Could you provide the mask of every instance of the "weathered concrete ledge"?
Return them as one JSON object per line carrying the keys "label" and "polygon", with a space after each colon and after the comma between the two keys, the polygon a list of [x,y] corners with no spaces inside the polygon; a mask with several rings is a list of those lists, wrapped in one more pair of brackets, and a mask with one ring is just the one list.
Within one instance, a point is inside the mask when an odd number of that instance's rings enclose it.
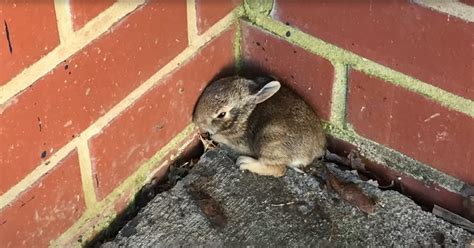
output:
{"label": "weathered concrete ledge", "polygon": [[236,169],[232,155],[222,150],[213,150],[206,153],[185,178],[169,191],[158,195],[130,222],[121,230],[116,239],[103,245],[103,247],[142,247],[207,246],[216,247],[241,246],[314,247],[395,247],[401,246],[442,247],[467,247],[472,241],[473,235],[442,220],[425,211],[405,196],[393,191],[382,191],[370,184],[359,180],[353,173],[341,171],[331,165],[327,166],[332,172],[345,180],[354,182],[369,197],[376,200],[373,213],[367,214],[342,199],[341,196],[329,190],[314,177],[290,170],[284,178],[261,177]]}

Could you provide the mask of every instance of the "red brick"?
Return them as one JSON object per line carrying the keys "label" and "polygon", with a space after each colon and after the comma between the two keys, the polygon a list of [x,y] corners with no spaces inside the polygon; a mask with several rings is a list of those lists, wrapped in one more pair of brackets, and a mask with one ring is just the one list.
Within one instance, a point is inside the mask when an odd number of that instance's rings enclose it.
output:
{"label": "red brick", "polygon": [[38,182],[33,185],[29,190],[21,194],[17,200],[10,205],[0,211],[0,242],[3,247],[47,247],[50,241],[55,239],[79,219],[85,209],[85,205],[83,197],[81,180],[77,154],[75,151],[62,161],[57,167]]}
{"label": "red brick", "polygon": [[[196,157],[196,152],[198,152],[198,156],[202,154],[202,150],[198,150],[202,145],[201,141],[198,139],[196,134],[193,134],[178,144],[177,144],[175,149],[173,149],[166,154],[161,161],[157,161],[155,165],[156,169],[149,177],[153,178],[151,184],[152,185],[165,179],[165,177],[169,171],[169,166],[176,162],[185,161],[189,161]],[[150,194],[141,195],[137,201],[136,195],[130,189],[125,192],[121,193],[120,198],[114,202],[114,206],[115,212],[121,214],[129,206],[131,202],[133,197],[135,197],[134,201],[138,204],[143,204],[149,198]],[[151,185],[147,185],[140,190],[142,190],[146,188],[150,189],[149,186]],[[169,162],[167,164],[163,164],[165,160]],[[179,150],[185,145],[186,145],[183,150]],[[141,191],[140,194],[144,194]]]}
{"label": "red brick", "polygon": [[172,59],[187,46],[186,17],[185,0],[172,3],[152,1],[129,16],[111,31],[55,69],[14,100],[0,115],[0,150],[5,152],[0,153],[0,163],[5,171],[0,175],[0,195],[17,182],[40,163],[42,159],[40,155],[45,151],[47,152],[45,159],[49,157],[51,150],[56,151],[91,124],[139,85]]}
{"label": "red brick", "polygon": [[78,30],[82,27],[89,21],[105,10],[116,2],[116,0],[111,0],[91,1],[75,0],[71,0],[70,3],[73,20],[73,26],[74,30]]}
{"label": "red brick", "polygon": [[330,113],[330,108],[332,85],[334,78],[334,69],[330,62],[318,56],[312,54],[302,49],[257,28],[253,27],[245,22],[242,22],[242,53],[245,65],[247,71],[255,68],[263,73],[275,76],[292,88],[298,93],[325,119],[329,119]]}
{"label": "red brick", "polygon": [[220,70],[234,62],[232,43],[235,32],[232,28],[203,49],[198,55],[160,82],[157,86],[147,93],[127,110],[118,117],[97,136],[90,141],[93,160],[97,182],[97,190],[100,200],[108,194],[141,165],[150,158],[190,123],[194,105],[203,88]]}
{"label": "red brick", "polygon": [[472,6],[474,7],[474,0],[461,0],[459,1],[467,5]]}
{"label": "red brick", "polygon": [[349,4],[345,1],[309,1],[303,5],[295,1],[277,0],[275,6],[276,11],[275,16],[280,20],[326,41],[404,73],[466,98],[474,99],[474,77],[472,63],[472,52],[474,25],[452,16],[431,10],[408,1],[361,1],[356,4]]}
{"label": "red brick", "polygon": [[241,0],[196,0],[196,14],[198,34],[202,34],[208,29],[229,13],[236,7],[241,3]]}
{"label": "red brick", "polygon": [[359,134],[403,153],[420,161],[430,165],[437,169],[460,179],[474,185],[474,171],[471,164],[474,159],[474,119],[462,113],[450,110],[422,96],[399,87],[368,76],[358,71],[350,71],[350,77],[348,99],[348,120]]}
{"label": "red brick", "polygon": [[[12,78],[55,48],[59,43],[59,38],[57,28],[56,18],[53,0],[46,0],[39,4],[32,1],[8,1],[0,4],[0,18],[1,22],[0,45],[0,66],[1,70],[0,77],[0,86],[6,83]],[[7,40],[6,27],[8,27],[8,32],[9,38]],[[10,44],[13,51],[10,52]]]}

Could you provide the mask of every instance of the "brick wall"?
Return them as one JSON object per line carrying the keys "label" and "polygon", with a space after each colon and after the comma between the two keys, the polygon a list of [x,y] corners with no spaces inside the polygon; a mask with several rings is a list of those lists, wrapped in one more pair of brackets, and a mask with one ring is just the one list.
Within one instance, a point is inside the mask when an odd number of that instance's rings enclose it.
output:
{"label": "brick wall", "polygon": [[150,1],[105,1],[51,0],[42,2],[0,3],[0,18],[4,25],[0,39],[0,189],[0,243],[7,247],[80,245],[106,226],[131,200],[134,194],[154,175],[162,175],[173,158],[189,145],[195,136],[195,128],[190,122],[193,105],[205,85],[218,74],[232,72],[235,65],[244,74],[254,70],[267,72],[279,78],[302,95],[324,117],[329,135],[359,145],[362,150],[369,144],[419,162],[423,168],[434,168],[434,174],[420,175],[418,167],[395,167],[399,172],[440,182],[442,177],[474,184],[474,170],[471,166],[474,156],[474,87],[472,62],[473,28],[470,1],[456,2],[445,5],[420,0],[413,2],[392,1],[381,3],[360,2],[348,5],[344,1],[328,2],[265,1],[211,0]]}
{"label": "brick wall", "polygon": [[[296,1],[276,0],[272,3],[246,4],[246,11],[249,21],[242,21],[242,57],[244,66],[269,72],[282,79],[297,91],[320,112],[329,124],[328,132],[333,135],[349,141],[369,141],[373,144],[385,146],[397,153],[405,155],[470,184],[474,184],[474,70],[472,60],[472,53],[474,25],[473,7],[456,1],[444,5],[430,1],[359,1],[350,5],[343,1],[312,1],[303,3]],[[396,168],[400,170],[411,170],[406,168]]]}
{"label": "brick wall", "polygon": [[233,66],[235,60],[233,43],[236,37],[236,14],[239,1],[223,1],[218,4],[211,1],[77,1],[50,0],[37,3],[33,1],[0,3],[0,17],[2,24],[0,39],[0,164],[0,240],[2,247],[44,247],[49,245],[80,244],[102,229],[117,213],[121,212],[140,187],[156,174],[163,174],[171,160],[194,139],[194,127],[190,125],[192,109],[203,87],[222,70]]}

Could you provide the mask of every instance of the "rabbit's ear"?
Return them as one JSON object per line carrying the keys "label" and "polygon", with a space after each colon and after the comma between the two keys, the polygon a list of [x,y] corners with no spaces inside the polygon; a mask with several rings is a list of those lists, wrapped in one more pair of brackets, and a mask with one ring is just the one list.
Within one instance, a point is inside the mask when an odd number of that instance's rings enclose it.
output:
{"label": "rabbit's ear", "polygon": [[265,101],[275,94],[280,88],[281,86],[279,82],[277,81],[272,81],[268,83],[261,89],[255,94],[255,100],[257,104]]}

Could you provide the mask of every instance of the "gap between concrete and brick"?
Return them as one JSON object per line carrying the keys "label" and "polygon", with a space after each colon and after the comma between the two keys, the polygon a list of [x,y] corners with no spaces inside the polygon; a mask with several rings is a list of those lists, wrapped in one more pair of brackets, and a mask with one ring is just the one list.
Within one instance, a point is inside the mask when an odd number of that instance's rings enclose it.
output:
{"label": "gap between concrete and brick", "polygon": [[[53,247],[61,247],[71,243],[76,238],[80,239],[80,242],[73,242],[74,246],[80,246],[97,232],[103,230],[115,220],[121,222],[117,217],[114,207],[115,202],[119,199],[122,193],[128,191],[134,195],[142,188],[143,184],[151,180],[148,175],[159,173],[166,167],[169,162],[168,159],[156,168],[155,164],[159,161],[163,160],[167,154],[192,134],[195,128],[191,123],[187,128],[173,138],[173,140],[160,150],[156,155],[143,165],[132,175],[104,199],[99,202],[94,202],[95,195],[90,192],[90,186],[83,189],[88,192],[88,208],[81,218],[52,244]],[[95,135],[112,120],[129,106],[133,104],[137,99],[159,82],[161,78],[174,69],[176,65],[188,60],[206,44],[211,40],[216,37],[229,27],[244,13],[240,5],[201,35],[191,35],[192,39],[186,49],[126,97],[81,134],[82,139],[86,139]],[[88,185],[89,170],[84,170],[83,181]],[[182,148],[178,149],[178,155],[190,143],[186,143]],[[84,165],[87,166],[89,159],[83,159]],[[130,215],[130,211],[121,217],[124,218]],[[82,151],[85,155],[88,151],[83,147]],[[133,201],[130,209],[135,209]],[[75,141],[68,144],[73,145],[79,141]],[[103,233],[106,237],[107,230]],[[136,196],[140,199],[140,193]],[[193,18],[188,16],[188,20]],[[29,182],[33,179],[29,177]],[[189,16],[194,13],[188,13]],[[46,171],[47,167],[42,170]]]}
{"label": "gap between concrete and brick", "polygon": [[[109,225],[109,228],[101,232],[99,236],[89,244],[94,244],[113,237],[114,235],[127,220],[133,218],[139,209],[141,207],[157,193],[161,192],[160,188],[163,184],[154,183],[139,190],[134,200],[123,214],[115,217]],[[326,125],[326,129],[329,133],[359,146],[364,155],[376,160],[380,161],[381,157],[374,156],[374,154],[380,154],[379,145],[367,140],[365,140],[354,132],[341,129],[339,128],[344,128],[344,125],[335,126],[331,124]],[[421,179],[425,181],[433,178],[433,176],[446,187],[455,191],[459,189],[460,185],[456,183],[453,183],[452,178],[443,178],[447,176],[428,167],[427,166],[421,174],[420,171],[413,171],[415,175],[422,175]],[[347,71],[347,66],[340,63],[334,64],[339,70],[340,76],[337,80],[340,86],[332,93],[339,96],[338,98],[345,97],[346,91],[346,85],[345,78]],[[240,63],[240,40],[241,36],[239,28],[234,45],[234,52],[236,57],[237,67]],[[338,124],[344,124],[345,112],[345,108],[342,107],[335,111],[338,111],[334,117]],[[388,150],[388,154],[398,162],[400,159],[400,155],[403,162],[410,159],[396,152]],[[405,165],[400,166],[397,162],[397,168],[403,168],[402,171],[406,171]],[[416,165],[417,169],[421,168],[425,165]],[[171,183],[166,187],[172,187]],[[341,101],[341,105],[345,101]],[[387,154],[386,150],[383,154]]]}
{"label": "gap between concrete and brick", "polygon": [[83,247],[97,247],[103,243],[114,239],[115,237],[122,228],[137,215],[139,211],[147,205],[156,195],[169,190],[175,186],[177,182],[184,178],[192,167],[196,164],[200,157],[204,152],[204,146],[196,137],[187,148],[169,165],[166,175],[156,176],[156,173],[151,173],[154,177],[145,185],[133,196],[131,201],[126,208],[113,219],[106,228],[102,230],[91,240],[85,243]]}
{"label": "gap between concrete and brick", "polygon": [[[355,132],[345,128],[345,103],[342,99],[346,93],[346,83],[347,64],[370,75],[378,77],[423,95],[438,102],[443,105],[456,110],[464,109],[463,113],[474,116],[474,102],[443,91],[437,93],[440,89],[370,61],[314,38],[295,29],[291,28],[292,33],[295,34],[295,38],[287,39],[290,43],[300,46],[311,52],[315,53],[332,61],[339,76],[336,75],[336,87],[333,93],[339,99],[331,119],[335,125],[331,124],[325,125],[328,133],[360,147],[364,155],[373,160],[384,163],[384,158],[395,161],[394,165],[396,170],[407,172],[411,175],[420,175],[416,177],[424,182],[436,181],[448,189],[457,192],[462,186],[461,182],[392,150],[358,136]],[[152,184],[146,188],[140,189],[147,175],[153,169],[153,164],[160,160],[179,143],[191,135],[194,130],[194,126],[190,126],[174,138],[172,142],[160,151],[148,162],[129,178],[104,200],[98,203],[87,204],[89,208],[80,220],[57,240],[52,246],[64,244],[79,233],[83,233],[84,238],[91,236],[94,230],[99,230],[108,225],[113,225],[133,216],[136,212],[150,197],[149,193],[161,192],[155,189],[161,184]],[[259,13],[249,12],[249,8],[255,9],[255,6],[249,6],[249,2],[245,1],[243,6],[232,13],[232,18],[239,17],[244,13],[258,26],[283,38],[289,27],[265,16],[271,11],[274,1],[265,1],[258,5]],[[118,220],[113,208],[113,204],[125,189],[132,189],[132,191],[139,192],[125,213]],[[241,65],[240,52],[241,31],[239,26],[234,45],[234,52],[236,59],[237,68],[239,71]],[[88,225],[99,213],[103,217],[92,231]],[[132,104],[140,95],[139,93],[136,97],[131,97],[123,106]],[[91,134],[97,132],[99,129],[88,129]],[[110,233],[104,231],[102,237],[107,237]],[[176,160],[179,162],[188,157],[185,156]],[[211,39],[206,35],[203,40]],[[106,122],[97,122],[100,126]],[[410,163],[398,163],[401,161],[407,161]],[[328,52],[321,52],[328,48]],[[195,151],[190,154],[200,153]],[[410,86],[411,83],[418,86]],[[122,108],[118,108],[119,114]],[[7,97],[0,100],[10,99]],[[230,21],[226,19],[225,24]],[[144,89],[151,86],[147,85]],[[338,55],[329,55],[333,53]]]}
{"label": "gap between concrete and brick", "polygon": [[[142,165],[129,177],[104,199],[94,205],[86,210],[79,220],[51,244],[52,247],[63,247],[72,245],[75,247],[80,247],[90,239],[97,233],[105,229],[116,219],[117,215],[114,207],[118,200],[123,196],[124,192],[130,192],[132,196],[141,190],[144,184],[151,181],[150,175],[165,170],[170,162],[166,160],[167,156],[175,157],[171,154],[179,155],[183,153],[195,137],[195,127],[191,124],[178,134],[149,160]],[[162,164],[157,166],[158,162]]]}
{"label": "gap between concrete and brick", "polygon": [[352,144],[359,148],[362,155],[375,162],[392,168],[402,173],[407,174],[426,184],[431,184],[435,182],[441,186],[453,192],[459,192],[464,184],[463,182],[431,167],[392,149],[388,148],[373,141],[365,138],[357,134],[349,124],[346,124],[346,128],[343,129],[331,123],[325,122],[324,125],[325,129],[328,134]]}
{"label": "gap between concrete and brick", "polygon": [[[354,145],[367,159],[378,164],[378,173],[388,173],[392,175],[396,172],[400,175],[406,174],[408,183],[399,183],[408,187],[427,185],[433,186],[433,190],[445,190],[444,194],[456,199],[458,203],[446,207],[452,211],[459,214],[462,209],[459,192],[464,185],[461,181],[392,149],[386,147],[358,135],[350,125],[346,123],[347,85],[347,74],[350,67],[381,79],[419,94],[444,106],[474,117],[474,102],[451,93],[369,60],[325,42],[270,18],[273,6],[273,1],[265,1],[261,2],[246,0],[244,4],[244,19],[251,22],[256,26],[308,51],[331,61],[335,69],[335,78],[332,95],[332,105],[330,123],[325,123],[325,128],[328,134]],[[418,203],[426,203],[430,205],[436,204],[443,205],[441,198],[427,199],[414,189],[410,189],[402,193],[418,199]],[[288,30],[293,34],[289,38],[285,35]],[[233,44],[239,46],[240,42]],[[440,189],[436,184],[444,188]],[[415,183],[419,179],[419,184]]]}
{"label": "gap between concrete and brick", "polygon": [[[342,49],[273,19],[269,16],[272,10],[272,1],[258,2],[248,0],[244,2],[245,19],[265,31],[269,32],[290,43],[331,61],[335,69],[335,79],[333,87],[330,123],[325,124],[328,133],[360,147],[363,152],[367,152],[370,158],[382,164],[387,164],[380,154],[398,162],[391,165],[394,169],[413,176],[426,183],[436,182],[450,191],[458,192],[462,186],[462,182],[398,152],[359,136],[350,125],[345,122],[347,98],[347,74],[350,67],[381,79],[421,95],[451,109],[474,117],[474,102],[456,95],[406,75]],[[287,31],[291,31],[291,38],[285,35]]]}
{"label": "gap between concrete and brick", "polygon": [[[107,228],[103,230],[92,240],[84,245],[87,247],[96,247],[106,242],[113,240],[120,230],[122,235],[133,235],[133,233],[127,234],[127,229],[121,229],[133,219],[142,208],[158,194],[170,190],[180,180],[186,176],[188,172],[201,156],[204,152],[204,148],[200,142],[193,142],[193,145],[173,162],[167,174],[163,176],[164,180],[151,180],[150,184],[146,185],[136,193],[134,199],[122,214],[117,215],[110,223]],[[416,203],[420,203],[417,199],[417,195],[410,194],[401,190],[396,190],[404,195],[413,199]],[[347,154],[341,153],[339,148],[335,152],[343,157],[347,157]],[[421,205],[422,209],[430,211],[429,206]],[[395,190],[392,186],[391,190]],[[381,176],[377,174],[376,176]]]}

